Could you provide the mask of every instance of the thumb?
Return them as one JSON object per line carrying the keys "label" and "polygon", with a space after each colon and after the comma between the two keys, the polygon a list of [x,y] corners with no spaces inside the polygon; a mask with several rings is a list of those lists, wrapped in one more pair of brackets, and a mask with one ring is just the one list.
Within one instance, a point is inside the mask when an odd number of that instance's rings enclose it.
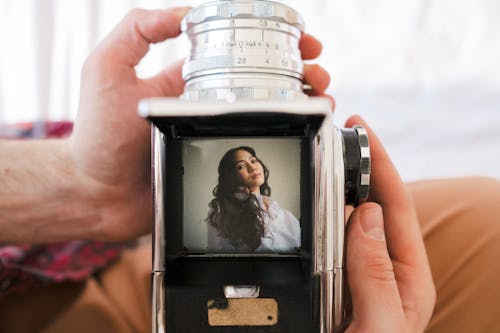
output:
{"label": "thumb", "polygon": [[184,59],[176,62],[159,73],[153,77],[143,80],[155,88],[159,88],[162,96],[178,96],[183,93],[184,85],[184,81],[182,77],[182,64],[184,63]]}
{"label": "thumb", "polygon": [[377,203],[364,203],[355,209],[350,218],[348,227],[346,261],[348,282],[352,299],[353,317],[348,331],[355,331],[359,329],[374,332],[397,332],[400,327],[399,323],[404,323],[404,315],[391,260],[387,248],[384,230],[384,223],[382,209]]}

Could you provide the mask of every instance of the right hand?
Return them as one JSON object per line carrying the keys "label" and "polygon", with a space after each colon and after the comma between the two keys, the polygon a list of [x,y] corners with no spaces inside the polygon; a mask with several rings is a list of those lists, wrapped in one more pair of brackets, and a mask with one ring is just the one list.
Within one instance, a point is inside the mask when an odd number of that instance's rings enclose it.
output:
{"label": "right hand", "polygon": [[414,206],[411,197],[405,188],[396,170],[379,140],[363,120],[355,116],[347,121],[346,127],[360,125],[367,129],[370,140],[372,161],[371,192],[368,202],[359,205],[350,216],[347,229],[347,250],[346,257],[347,275],[352,303],[352,320],[346,330],[347,333],[368,332],[395,333],[424,331],[431,317],[436,297],[431,273]]}

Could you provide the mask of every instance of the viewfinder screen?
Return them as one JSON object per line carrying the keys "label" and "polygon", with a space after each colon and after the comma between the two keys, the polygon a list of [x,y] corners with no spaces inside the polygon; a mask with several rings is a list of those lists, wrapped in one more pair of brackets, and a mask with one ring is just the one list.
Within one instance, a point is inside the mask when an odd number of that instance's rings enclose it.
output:
{"label": "viewfinder screen", "polygon": [[258,254],[295,253],[301,248],[301,187],[301,138],[256,138],[182,139],[183,201],[183,246],[190,254]]}

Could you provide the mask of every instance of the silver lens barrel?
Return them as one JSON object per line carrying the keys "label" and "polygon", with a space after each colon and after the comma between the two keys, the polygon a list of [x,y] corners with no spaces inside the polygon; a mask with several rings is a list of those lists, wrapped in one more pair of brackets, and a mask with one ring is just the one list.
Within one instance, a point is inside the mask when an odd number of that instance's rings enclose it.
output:
{"label": "silver lens barrel", "polygon": [[184,100],[212,100],[238,98],[247,98],[258,99],[265,98],[292,99],[305,97],[302,92],[303,66],[298,43],[305,25],[299,13],[286,5],[274,2],[257,0],[214,1],[195,8],[182,21],[182,30],[187,33],[191,46],[191,52],[183,67],[183,77],[186,82]]}

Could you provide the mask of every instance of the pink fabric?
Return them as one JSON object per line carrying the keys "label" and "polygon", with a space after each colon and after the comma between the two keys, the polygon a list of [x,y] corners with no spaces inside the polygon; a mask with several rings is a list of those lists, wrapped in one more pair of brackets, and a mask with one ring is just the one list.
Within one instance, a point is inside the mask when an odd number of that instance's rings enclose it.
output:
{"label": "pink fabric", "polygon": [[107,265],[118,257],[124,244],[111,244],[76,240],[68,242],[39,245],[6,245],[0,247],[0,300],[7,295],[28,290],[49,283],[55,283],[65,281],[81,281]]}

